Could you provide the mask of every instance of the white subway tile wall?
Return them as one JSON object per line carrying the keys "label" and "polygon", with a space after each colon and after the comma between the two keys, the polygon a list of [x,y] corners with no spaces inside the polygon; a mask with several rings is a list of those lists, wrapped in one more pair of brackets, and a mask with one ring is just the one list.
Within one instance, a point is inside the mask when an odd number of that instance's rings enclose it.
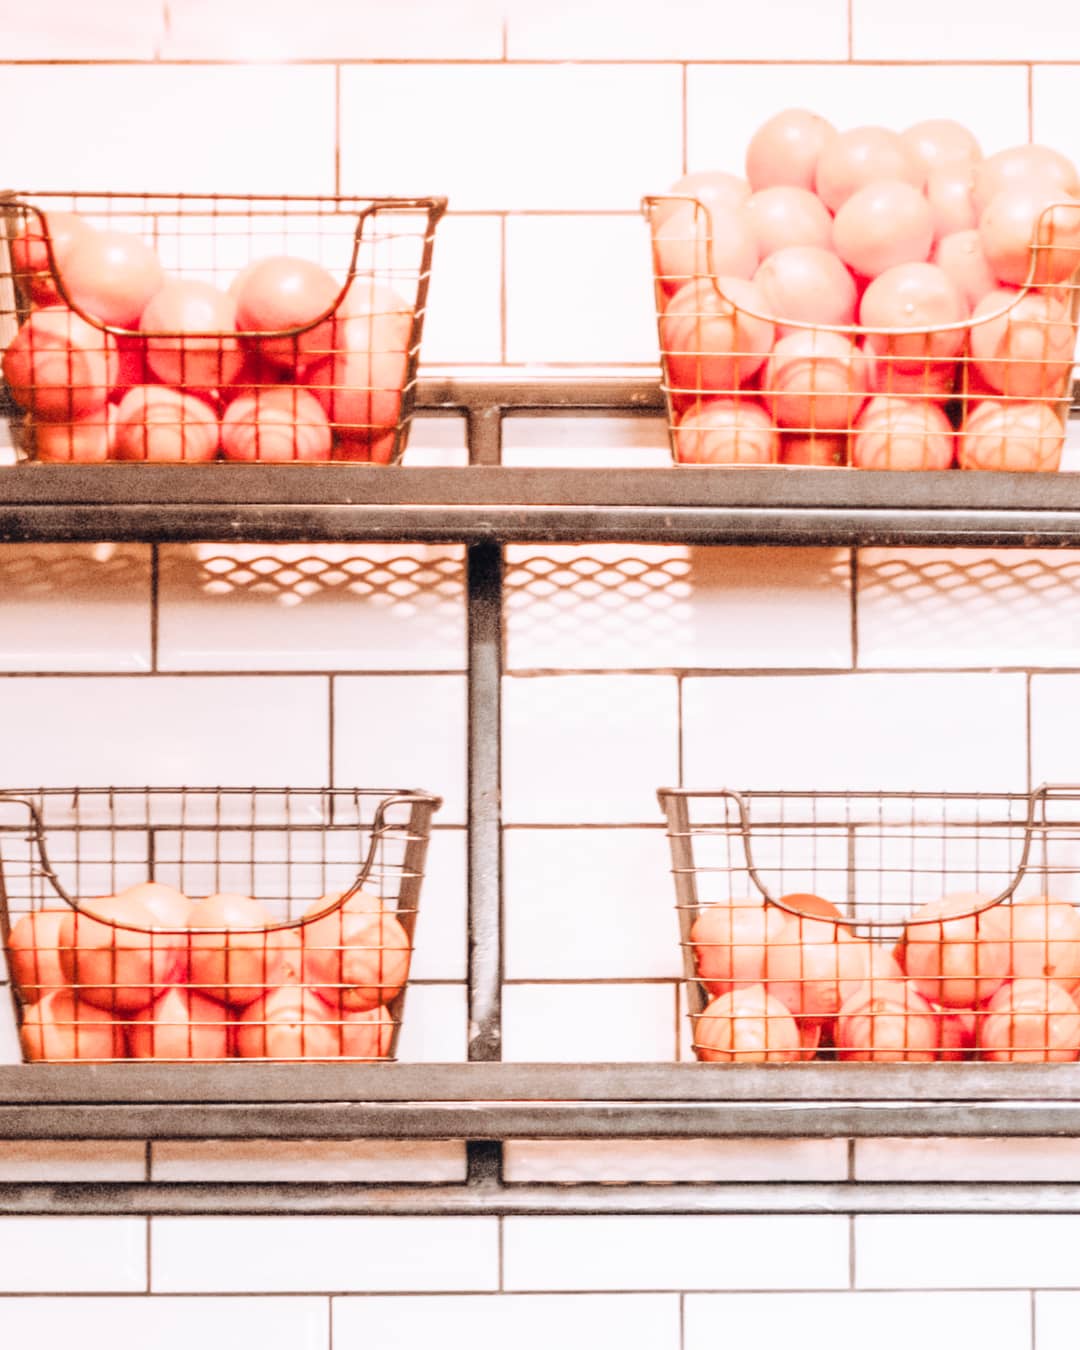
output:
{"label": "white subway tile wall", "polygon": [[[89,17],[73,0],[0,0],[3,188],[450,195],[450,213],[437,236],[424,351],[427,366],[618,368],[652,378],[657,350],[641,199],[690,168],[739,169],[752,127],[784,106],[808,105],[845,126],[956,115],[992,151],[1033,137],[1080,158],[1076,105],[1080,35],[1070,0],[882,4],[877,0],[645,3],[325,0],[102,0]],[[1080,780],[1078,554],[910,550],[566,549],[528,546],[509,555],[503,776],[506,894],[505,1058],[663,1060],[689,1056],[672,894],[656,786],[1023,789],[1031,779]],[[253,1340],[268,1350],[566,1343],[697,1350],[722,1344],[951,1347],[970,1340],[988,1350],[1072,1350],[1079,1307],[1074,1217],[918,1215],[382,1218],[0,1218],[0,1342],[102,1350],[123,1343],[225,1350]],[[0,731],[6,783],[412,784],[441,793],[399,1058],[459,1061],[467,1056],[465,885],[465,622],[460,553],[435,547],[243,548],[113,545],[0,548]],[[803,1140],[516,1142],[505,1150],[511,1182],[824,1182],[885,1183],[1076,1181],[1075,1140],[872,1140]],[[69,1183],[175,1181],[363,1182],[460,1180],[462,1144],[242,1142],[86,1145],[14,1140],[0,1144],[0,1182]],[[662,421],[648,418],[510,419],[503,439],[510,464],[661,465],[670,457]],[[435,418],[414,423],[409,463],[464,463],[461,422]],[[6,988],[0,987],[0,1063],[19,1055]]]}

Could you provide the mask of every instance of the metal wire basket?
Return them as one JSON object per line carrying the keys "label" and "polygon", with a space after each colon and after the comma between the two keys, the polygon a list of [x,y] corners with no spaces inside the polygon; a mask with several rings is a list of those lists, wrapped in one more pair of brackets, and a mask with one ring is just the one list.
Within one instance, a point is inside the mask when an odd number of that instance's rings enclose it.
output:
{"label": "metal wire basket", "polygon": [[16,789],[0,793],[0,923],[25,1059],[73,1061],[148,1058],[182,1061],[235,1058],[254,1060],[386,1060],[396,1053],[432,815],[442,800],[424,792],[369,789],[201,788]]}
{"label": "metal wire basket", "polygon": [[[776,294],[821,293],[850,288],[850,312],[864,316],[874,283],[858,282],[835,256],[836,277],[814,277],[793,254],[822,253],[822,249],[787,249],[764,260],[753,281],[724,276],[726,252],[707,206],[693,196],[646,196],[641,205],[650,225],[657,323],[672,452],[675,463],[705,464],[845,466],[878,469],[988,469],[1053,471],[1059,467],[1071,392],[1080,285],[1080,202],[1046,205],[1036,224],[1026,279],[1017,287],[998,282],[968,317],[966,297],[961,318],[905,328],[806,319],[769,306]],[[904,296],[899,289],[890,298],[894,308]]]}
{"label": "metal wire basket", "polygon": [[1076,1060],[1080,1050],[1080,787],[1044,785],[1027,794],[658,790],[667,821],[693,1042],[697,1057],[711,1061],[833,1059],[871,1061],[985,1058],[992,1060]]}
{"label": "metal wire basket", "polygon": [[18,456],[59,462],[252,460],[278,462],[341,460],[396,464],[405,450],[412,411],[436,226],[447,208],[445,198],[298,197],[37,192],[0,194],[0,332],[8,416]]}

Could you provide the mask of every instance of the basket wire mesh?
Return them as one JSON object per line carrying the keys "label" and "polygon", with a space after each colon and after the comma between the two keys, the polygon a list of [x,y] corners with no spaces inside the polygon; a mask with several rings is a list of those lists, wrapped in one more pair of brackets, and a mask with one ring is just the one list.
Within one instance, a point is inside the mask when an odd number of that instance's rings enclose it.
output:
{"label": "basket wire mesh", "polygon": [[[725,255],[708,206],[694,196],[651,195],[641,202],[650,227],[656,314],[672,454],[676,463],[923,469],[1055,470],[1059,467],[1070,400],[1078,313],[1080,202],[1049,203],[1036,220],[1026,280],[1018,287],[996,284],[968,317],[926,319],[911,328],[809,319],[778,311],[769,296],[798,294],[811,283],[789,263],[766,257],[751,281],[717,270]],[[852,308],[863,303],[869,286],[850,277],[840,260],[832,257],[839,276],[815,281],[817,297],[841,284],[850,287]],[[759,284],[770,267],[783,267],[780,280]],[[781,254],[824,251],[792,249]]]}
{"label": "basket wire mesh", "polygon": [[432,816],[441,799],[421,792],[371,789],[156,788],[15,789],[0,794],[0,922],[24,1055],[28,1060],[389,1059],[396,1054]]}
{"label": "basket wire mesh", "polygon": [[21,456],[53,461],[325,461],[398,462],[405,449],[412,414],[435,231],[447,205],[444,198],[297,197],[36,192],[0,194],[0,340],[14,442]]}
{"label": "basket wire mesh", "polygon": [[666,817],[693,1044],[697,1058],[719,1062],[831,1058],[843,1061],[1076,1060],[1080,1048],[1080,787],[1044,785],[1030,793],[822,792],[660,789],[658,796]]}

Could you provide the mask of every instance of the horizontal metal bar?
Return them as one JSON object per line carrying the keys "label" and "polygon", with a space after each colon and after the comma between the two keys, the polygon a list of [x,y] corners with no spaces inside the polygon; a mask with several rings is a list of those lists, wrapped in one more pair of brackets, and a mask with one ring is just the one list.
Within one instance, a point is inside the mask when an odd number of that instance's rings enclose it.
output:
{"label": "horizontal metal bar", "polygon": [[508,1215],[813,1214],[1080,1213],[1080,1187],[1073,1183],[933,1183],[812,1182],[808,1183],[530,1184],[501,1186],[441,1185],[390,1186],[352,1183],[217,1183],[0,1183],[0,1214],[11,1215],[298,1215]]}
{"label": "horizontal metal bar", "polygon": [[442,1107],[475,1102],[488,1111],[503,1105],[515,1108],[600,1104],[607,1108],[664,1105],[730,1107],[738,1104],[804,1106],[825,1103],[881,1104],[887,1109],[895,1102],[1013,1104],[1074,1103],[1080,1111],[1080,1063],[794,1064],[603,1063],[563,1064],[482,1062],[410,1064],[174,1064],[135,1061],[100,1065],[43,1064],[0,1066],[0,1107],[93,1106],[209,1106],[335,1104],[345,1108],[396,1104]]}
{"label": "horizontal metal bar", "polygon": [[417,382],[416,411],[474,412],[495,409],[505,413],[526,412],[533,415],[548,413],[564,415],[568,412],[600,412],[612,415],[641,413],[656,416],[666,416],[666,401],[657,375],[577,373],[571,370],[547,377],[532,376],[511,369],[476,378],[431,374]]}

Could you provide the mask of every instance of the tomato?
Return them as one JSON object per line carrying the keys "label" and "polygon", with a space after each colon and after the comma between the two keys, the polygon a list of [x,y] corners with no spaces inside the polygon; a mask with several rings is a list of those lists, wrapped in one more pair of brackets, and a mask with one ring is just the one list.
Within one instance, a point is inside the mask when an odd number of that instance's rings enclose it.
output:
{"label": "tomato", "polygon": [[334,354],[305,369],[304,382],[321,404],[335,433],[351,440],[377,441],[385,432],[396,427],[401,411],[402,394],[407,374],[412,321],[408,313],[356,313],[333,325]]}
{"label": "tomato", "polygon": [[101,463],[112,457],[115,445],[116,424],[114,408],[108,405],[73,422],[37,422],[34,427],[35,458],[42,462],[68,462]]}
{"label": "tomato", "polygon": [[952,326],[963,322],[968,316],[964,301],[953,282],[941,268],[926,262],[908,262],[889,268],[871,281],[863,295],[860,307],[860,323],[868,328],[900,331],[870,334],[866,344],[874,354],[886,358],[889,367],[904,374],[923,375],[932,386],[934,372],[944,365],[950,375],[967,339],[967,328]]}
{"label": "tomato", "polygon": [[850,339],[838,333],[814,329],[796,331],[778,341],[768,363],[762,383],[765,402],[775,420],[782,426],[808,432],[819,430],[845,430],[852,426],[867,397],[868,375],[866,361]]}
{"label": "tomato", "polygon": [[[232,299],[214,286],[197,280],[171,279],[165,283],[144,309],[139,324],[140,330],[149,336],[146,343],[146,362],[157,377],[166,384],[212,390],[230,384],[239,372],[244,360],[236,335],[236,306]],[[193,334],[188,337],[160,336],[156,334]]]}
{"label": "tomato", "polygon": [[982,160],[982,150],[974,134],[960,123],[952,119],[934,118],[916,123],[901,133],[901,138],[910,151],[921,164],[928,176],[935,171],[956,167],[967,168]]}
{"label": "tomato", "polygon": [[782,432],[780,440],[779,463],[793,466],[842,467],[849,463],[850,448],[848,435],[816,432],[808,435],[791,432]]}
{"label": "tomato", "polygon": [[256,261],[243,271],[235,281],[236,326],[243,333],[277,332],[299,328],[304,330],[291,336],[257,339],[251,345],[266,359],[291,369],[302,369],[311,361],[333,349],[331,339],[334,309],[342,288],[327,270],[315,262],[299,257],[277,256]]}
{"label": "tomato", "polygon": [[217,457],[220,440],[220,425],[214,411],[202,399],[171,387],[150,385],[133,387],[121,401],[116,410],[117,427],[114,451],[115,459],[169,462],[206,462]]}
{"label": "tomato", "polygon": [[779,450],[779,437],[771,419],[763,407],[752,402],[727,399],[716,399],[703,403],[680,419],[674,435],[676,459],[681,463],[709,465],[764,465],[776,463]]}
{"label": "tomato", "polygon": [[678,197],[693,197],[709,208],[716,207],[737,209],[745,204],[752,192],[748,181],[735,175],[720,171],[699,171],[686,174],[679,179],[667,190],[670,200],[657,200],[652,208],[651,223],[654,228],[668,218],[679,207]]}
{"label": "tomato", "polygon": [[694,1022],[694,1048],[699,1060],[715,1062],[757,1062],[796,1061],[803,1057],[804,1048],[799,1028],[793,1016],[781,1002],[767,994],[761,985],[732,990],[711,1001]]}
{"label": "tomato", "polygon": [[111,1014],[82,999],[75,998],[70,990],[61,990],[46,994],[37,1004],[25,1009],[20,1039],[25,1057],[31,1061],[65,1062],[78,1060],[107,1061],[123,1058],[125,1051],[122,1027]]}
{"label": "tomato", "polygon": [[814,189],[817,164],[823,151],[837,136],[836,130],[826,119],[810,111],[796,108],[784,110],[768,120],[753,133],[746,152],[746,175],[754,191],[777,185],[788,185],[810,190]]}
{"label": "tomato", "polygon": [[61,278],[72,302],[82,311],[105,324],[132,330],[137,328],[143,310],[165,282],[165,274],[153,250],[136,235],[116,230],[91,230],[79,235],[70,249],[61,268]]}
{"label": "tomato", "polygon": [[986,911],[972,914],[988,898],[976,893],[963,892],[949,895],[920,907],[909,919],[904,932],[902,964],[921,995],[934,1003],[949,1008],[971,1008],[991,997],[1009,976],[1009,949],[987,926]]}
{"label": "tomato", "polygon": [[1040,144],[1022,144],[990,155],[974,168],[974,198],[976,210],[980,214],[997,193],[1025,182],[1041,181],[1059,198],[1080,193],[1080,176],[1072,162],[1058,151]]}
{"label": "tomato", "polygon": [[950,279],[970,312],[989,291],[996,289],[997,283],[984,254],[977,229],[972,228],[958,230],[939,239],[931,259]]}
{"label": "tomato", "polygon": [[886,179],[872,182],[852,193],[838,209],[833,224],[833,247],[842,261],[862,277],[873,278],[900,264],[924,262],[929,258],[934,240],[934,220],[929,204],[918,188],[905,181]]}
{"label": "tomato", "polygon": [[342,1042],[340,1025],[325,1003],[308,990],[295,984],[271,989],[248,1006],[239,1018],[236,1030],[236,1053],[243,1057],[279,1060],[334,1059],[340,1057]]}
{"label": "tomato", "polygon": [[1065,436],[1062,420],[1053,407],[1044,402],[1005,402],[985,398],[967,413],[959,434],[959,464],[962,469],[1051,472],[1059,468]]}
{"label": "tomato", "polygon": [[353,1060],[374,1060],[386,1058],[390,1053],[394,1028],[394,1020],[384,1005],[373,1009],[352,1013],[342,1013],[340,1022],[341,1056]]}
{"label": "tomato", "polygon": [[110,896],[88,902],[84,910],[68,912],[59,928],[61,965],[68,982],[82,1000],[111,1012],[134,1013],[148,1006],[166,989],[184,977],[186,956],[184,938],[154,928],[153,916],[141,901],[130,897]]}
{"label": "tomato", "polygon": [[927,179],[926,196],[931,211],[935,242],[953,233],[976,228],[979,218],[974,205],[973,182],[973,171],[970,166],[958,167],[949,167],[932,171]]}
{"label": "tomato", "polygon": [[1080,1009],[1065,988],[1051,980],[1031,977],[1017,979],[1005,984],[987,1003],[978,1025],[978,1043],[981,1057],[993,1061],[1026,1062],[1070,1062],[1080,1057]]}
{"label": "tomato", "polygon": [[117,343],[113,337],[87,322],[63,305],[35,310],[19,329],[4,353],[2,368],[14,401],[37,417],[55,422],[74,422],[103,407],[118,375]]}
{"label": "tomato", "polygon": [[847,1061],[900,1062],[929,1062],[937,1059],[940,1046],[940,1030],[933,1008],[908,982],[901,979],[880,981],[856,991],[845,1002],[836,1019],[835,1038],[839,1059]]}
{"label": "tomato", "polygon": [[723,994],[734,986],[759,984],[765,977],[765,955],[767,945],[783,941],[793,919],[775,906],[767,906],[759,899],[706,907],[700,911],[691,929],[690,936],[698,977],[712,996]]}
{"label": "tomato", "polygon": [[806,189],[788,186],[773,186],[754,193],[744,206],[744,216],[749,221],[762,259],[785,247],[805,245],[826,248],[831,245],[833,222],[830,214],[819,198]]}
{"label": "tomato", "polygon": [[668,379],[675,392],[692,394],[703,390],[728,394],[746,383],[762,366],[775,338],[774,324],[745,311],[768,309],[765,297],[754,284],[738,277],[722,276],[715,287],[710,280],[694,281],[670,298],[659,323],[660,340],[667,362]]}
{"label": "tomato", "polygon": [[[16,283],[32,303],[39,306],[51,306],[61,301],[56,279],[77,239],[93,228],[83,218],[73,213],[58,211],[43,212],[41,218],[31,214],[10,244],[12,274]],[[49,254],[50,244],[52,252],[52,263]]]}
{"label": "tomato", "polygon": [[952,466],[955,452],[955,436],[951,425],[942,410],[929,400],[891,395],[878,395],[870,400],[856,421],[852,455],[853,464],[859,468],[889,470],[944,470]]}
{"label": "tomato", "polygon": [[283,385],[241,394],[230,402],[222,420],[221,447],[225,459],[268,462],[290,462],[328,460],[331,456],[332,437],[329,422],[321,404],[308,390],[290,385]]}
{"label": "tomato", "polygon": [[174,1060],[219,1060],[229,1056],[231,1027],[227,1010],[218,1002],[185,988],[172,988],[134,1017],[128,1028],[128,1045],[132,1057]]}
{"label": "tomato", "polygon": [[778,336],[799,330],[785,326],[784,320],[806,324],[849,325],[854,323],[858,298],[856,285],[846,267],[833,252],[812,246],[801,245],[781,249],[771,255],[761,264],[753,278],[765,301],[764,312],[776,319]]}
{"label": "tomato", "polygon": [[[380,908],[372,910],[370,897],[361,893],[330,913],[303,924],[301,930],[303,952],[302,981],[329,1003],[349,1011],[365,1011],[390,1002],[399,994],[407,979],[411,955],[411,946],[405,930],[393,914]],[[326,902],[325,897],[307,910],[307,915],[318,914]]]}
{"label": "tomato", "polygon": [[65,909],[42,909],[22,915],[11,927],[7,944],[10,974],[24,1002],[31,1003],[48,993],[68,986],[61,964],[59,950],[59,932],[61,924],[69,911]]}
{"label": "tomato", "polygon": [[970,348],[975,367],[987,382],[1001,394],[1020,399],[1053,399],[1065,393],[1072,369],[1076,331],[1064,299],[1049,291],[1022,293],[1001,288],[985,295],[973,311],[970,335]]}
{"label": "tomato", "polygon": [[916,154],[898,133],[882,127],[862,126],[839,133],[824,146],[816,166],[815,189],[830,210],[836,212],[859,189],[878,180],[900,180],[921,191],[925,180],[925,169]]}
{"label": "tomato", "polygon": [[1080,265],[1080,199],[1061,204],[1061,194],[1044,183],[1024,182],[996,193],[990,200],[979,218],[978,229],[983,252],[991,269],[1000,282],[1020,286],[1030,283],[1038,285],[1066,282]]}
{"label": "tomato", "polygon": [[750,279],[759,264],[759,250],[756,236],[745,210],[717,206],[708,208],[687,201],[678,205],[653,231],[656,275],[665,294],[671,295],[696,279],[729,276]]}
{"label": "tomato", "polygon": [[188,897],[175,888],[161,883],[148,881],[128,887],[118,893],[119,898],[136,900],[141,902],[150,913],[155,927],[179,930],[187,928],[193,903]]}
{"label": "tomato", "polygon": [[195,902],[190,913],[190,982],[193,989],[236,1008],[243,1008],[261,997],[270,988],[297,976],[300,968],[300,940],[295,930],[287,928],[269,928],[270,918],[263,906],[253,899],[235,894],[219,893]]}

